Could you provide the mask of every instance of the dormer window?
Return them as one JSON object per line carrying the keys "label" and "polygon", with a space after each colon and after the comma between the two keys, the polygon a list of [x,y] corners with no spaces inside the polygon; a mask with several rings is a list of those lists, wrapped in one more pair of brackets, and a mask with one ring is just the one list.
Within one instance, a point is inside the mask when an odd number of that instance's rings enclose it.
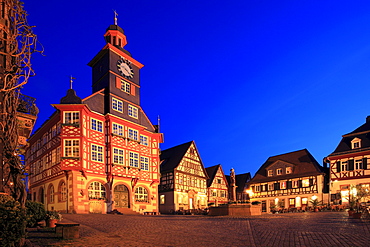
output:
{"label": "dormer window", "polygon": [[268,170],[267,173],[268,171],[267,176],[269,177],[273,176],[273,170]]}
{"label": "dormer window", "polygon": [[292,167],[286,167],[286,174],[291,174],[292,172]]}
{"label": "dormer window", "polygon": [[352,150],[353,149],[361,148],[361,139],[357,138],[355,138],[351,141],[352,146]]}
{"label": "dormer window", "polygon": [[276,174],[278,175],[282,175],[283,173],[283,169],[282,168],[278,168],[277,170],[276,168]]}

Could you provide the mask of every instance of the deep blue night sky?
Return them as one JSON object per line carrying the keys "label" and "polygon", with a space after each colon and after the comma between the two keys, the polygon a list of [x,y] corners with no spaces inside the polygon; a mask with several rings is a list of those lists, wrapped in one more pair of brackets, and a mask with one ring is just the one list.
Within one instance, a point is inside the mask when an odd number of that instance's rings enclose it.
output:
{"label": "deep blue night sky", "polygon": [[44,55],[34,54],[32,63],[37,75],[30,79],[22,92],[38,99],[36,103],[40,110],[36,128],[40,126],[55,110],[50,104],[58,103],[68,90],[70,74],[76,78],[73,88],[82,99],[91,93],[91,69],[87,64],[105,44],[103,36],[107,27],[113,23],[113,9],[119,13],[118,23],[125,31],[128,42],[126,49],[145,66],[141,71],[141,90],[142,108],[155,125],[159,114],[161,119],[161,129],[165,136],[165,141],[160,148],[165,149],[191,140],[195,140],[205,167],[221,164],[227,174],[232,166],[237,174],[249,172],[253,175],[268,157],[307,148],[319,162],[333,151],[343,135],[363,124],[370,113],[369,105],[370,55],[370,1],[259,1],[255,0],[217,1],[96,1],[76,1],[24,0],[30,26],[35,26],[34,31],[44,48]]}

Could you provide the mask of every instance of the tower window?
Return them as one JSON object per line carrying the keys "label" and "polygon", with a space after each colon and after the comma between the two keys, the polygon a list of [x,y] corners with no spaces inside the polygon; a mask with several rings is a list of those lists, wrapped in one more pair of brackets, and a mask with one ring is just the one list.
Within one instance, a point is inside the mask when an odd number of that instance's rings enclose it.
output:
{"label": "tower window", "polygon": [[123,80],[121,80],[121,90],[129,94],[130,94],[131,90],[131,84]]}
{"label": "tower window", "polygon": [[64,140],[64,156],[67,157],[79,157],[79,140],[73,139],[71,140]]}
{"label": "tower window", "polygon": [[122,101],[115,98],[112,98],[112,109],[114,110],[122,113],[123,111],[123,103]]}
{"label": "tower window", "polygon": [[128,114],[129,116],[137,119],[138,117],[138,108],[134,106],[130,105],[128,107]]}
{"label": "tower window", "polygon": [[74,111],[72,112],[64,112],[64,123],[67,124],[79,124],[79,113],[78,111]]}

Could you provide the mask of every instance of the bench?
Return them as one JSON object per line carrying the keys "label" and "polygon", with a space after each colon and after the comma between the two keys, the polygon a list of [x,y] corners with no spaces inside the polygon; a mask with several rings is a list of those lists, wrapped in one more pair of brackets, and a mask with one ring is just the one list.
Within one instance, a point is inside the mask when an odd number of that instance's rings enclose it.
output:
{"label": "bench", "polygon": [[79,238],[80,236],[79,229],[79,225],[81,224],[71,223],[56,223],[55,232],[57,236],[62,238],[65,239],[72,239]]}

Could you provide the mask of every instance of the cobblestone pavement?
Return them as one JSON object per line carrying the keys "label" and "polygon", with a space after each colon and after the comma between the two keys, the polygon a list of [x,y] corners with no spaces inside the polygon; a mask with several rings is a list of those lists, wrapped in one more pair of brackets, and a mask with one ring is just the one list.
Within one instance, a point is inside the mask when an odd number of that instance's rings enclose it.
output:
{"label": "cobblestone pavement", "polygon": [[117,215],[103,215],[95,214],[81,215],[69,214],[63,215],[63,222],[80,223],[81,238],[72,241],[60,240],[52,246],[218,246],[328,246],[370,246],[370,220],[348,218],[347,212],[323,212],[307,213],[268,214],[260,216],[245,217],[211,216],[183,216],[171,215],[149,216]]}

